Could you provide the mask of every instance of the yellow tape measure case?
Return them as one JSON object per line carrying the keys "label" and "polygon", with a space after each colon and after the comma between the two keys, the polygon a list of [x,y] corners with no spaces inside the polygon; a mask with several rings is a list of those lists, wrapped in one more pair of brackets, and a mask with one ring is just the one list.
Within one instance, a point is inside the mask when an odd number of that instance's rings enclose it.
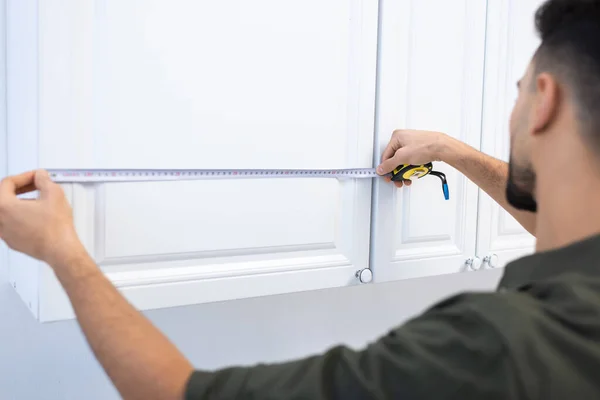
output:
{"label": "yellow tape measure case", "polygon": [[418,179],[430,174],[436,176],[440,178],[442,182],[442,189],[446,200],[449,200],[449,191],[446,179],[445,174],[437,171],[433,171],[433,164],[430,162],[426,164],[418,165],[404,164],[397,167],[391,172],[391,181],[398,181],[409,180],[415,177]]}

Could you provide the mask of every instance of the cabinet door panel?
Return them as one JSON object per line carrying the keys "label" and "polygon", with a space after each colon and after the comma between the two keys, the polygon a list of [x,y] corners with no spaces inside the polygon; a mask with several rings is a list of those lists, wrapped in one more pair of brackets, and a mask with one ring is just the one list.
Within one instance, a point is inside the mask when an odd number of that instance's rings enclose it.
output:
{"label": "cabinet door panel", "polygon": [[[445,132],[479,148],[481,113],[481,95],[483,78],[486,2],[429,0],[397,1],[383,2],[377,129],[377,147],[380,155],[395,129],[435,130]],[[445,173],[449,182],[450,201],[444,200],[441,183],[437,177],[429,176],[416,181],[408,188],[397,189],[390,184],[379,181],[375,184],[375,205],[372,254],[375,281],[382,281],[464,271],[464,260],[474,255],[477,208],[477,188],[457,171],[442,163],[434,163],[434,168]]]}
{"label": "cabinet door panel", "polygon": [[[509,127],[510,115],[518,94],[516,83],[522,77],[539,42],[534,30],[534,12],[544,2],[541,0],[505,0],[490,2],[488,16],[488,29],[486,49],[486,77],[484,91],[484,106],[482,144],[481,151],[508,162],[510,154],[510,137]],[[488,196],[485,192],[481,191],[479,209],[477,252],[480,258],[494,254],[498,256],[496,267],[502,267],[514,259],[533,252],[536,239],[524,229],[515,219]],[[485,262],[482,268],[491,268]]]}
{"label": "cabinet door panel", "polygon": [[[39,165],[45,168],[338,168],[372,167],[377,44],[377,2],[353,0],[282,2],[274,0],[201,2],[185,0],[101,0],[67,0],[60,2],[38,2],[36,10],[16,16],[37,28],[38,132],[30,132],[36,137]],[[96,185],[64,185],[74,209],[77,228],[87,248],[109,277],[142,309],[356,284],[355,270],[368,267],[371,197],[371,180],[280,179],[128,183]],[[67,308],[54,298],[41,306],[48,319],[64,317]],[[51,277],[43,277],[49,288],[55,284]],[[44,292],[54,296],[52,287]]]}
{"label": "cabinet door panel", "polygon": [[[189,182],[166,182],[119,185],[106,185],[100,198],[105,201],[100,214],[104,215],[103,238],[105,242],[104,257],[129,257],[143,255],[162,255],[201,252],[205,253],[235,251],[248,253],[283,250],[291,246],[320,247],[334,244],[337,207],[340,200],[338,183],[332,180],[321,180],[317,182],[296,182],[291,180],[274,185],[267,181],[239,181],[234,184],[225,181]],[[141,206],[139,199],[144,199]]]}

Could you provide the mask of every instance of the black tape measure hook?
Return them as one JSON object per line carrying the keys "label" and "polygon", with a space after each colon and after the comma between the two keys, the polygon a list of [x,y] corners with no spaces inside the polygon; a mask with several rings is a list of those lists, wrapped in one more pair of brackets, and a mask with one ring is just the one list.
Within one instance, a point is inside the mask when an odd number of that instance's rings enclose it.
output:
{"label": "black tape measure hook", "polygon": [[442,188],[445,199],[449,201],[449,190],[445,174],[441,172],[433,170],[433,164],[430,162],[425,164],[419,165],[404,164],[397,167],[391,172],[391,181],[400,181],[409,180],[415,176],[419,179],[427,175],[434,175],[441,179],[442,183]]}

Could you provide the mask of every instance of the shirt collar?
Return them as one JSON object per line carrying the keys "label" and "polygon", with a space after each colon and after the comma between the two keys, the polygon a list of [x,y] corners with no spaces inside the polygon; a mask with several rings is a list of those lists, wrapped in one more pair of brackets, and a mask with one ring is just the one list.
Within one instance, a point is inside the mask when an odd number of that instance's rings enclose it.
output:
{"label": "shirt collar", "polygon": [[600,276],[600,233],[569,245],[560,248],[542,252],[538,252],[513,261],[506,265],[503,276],[499,284],[498,290],[515,289],[529,283],[554,277],[566,273],[573,272],[589,276]]}

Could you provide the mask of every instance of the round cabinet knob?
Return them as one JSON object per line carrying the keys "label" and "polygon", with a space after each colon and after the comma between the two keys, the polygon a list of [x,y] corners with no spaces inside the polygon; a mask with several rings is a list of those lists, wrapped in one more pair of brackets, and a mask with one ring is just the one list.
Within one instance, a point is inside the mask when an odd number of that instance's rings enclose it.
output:
{"label": "round cabinet knob", "polygon": [[486,256],[484,259],[484,263],[485,263],[491,268],[495,268],[498,266],[499,260],[497,254],[493,254]]}
{"label": "round cabinet knob", "polygon": [[368,283],[372,281],[372,271],[369,269],[364,269],[356,272],[356,277],[358,278],[361,283]]}
{"label": "round cabinet knob", "polygon": [[478,257],[475,257],[467,259],[465,263],[469,271],[476,271],[480,269],[482,262],[480,258]]}

